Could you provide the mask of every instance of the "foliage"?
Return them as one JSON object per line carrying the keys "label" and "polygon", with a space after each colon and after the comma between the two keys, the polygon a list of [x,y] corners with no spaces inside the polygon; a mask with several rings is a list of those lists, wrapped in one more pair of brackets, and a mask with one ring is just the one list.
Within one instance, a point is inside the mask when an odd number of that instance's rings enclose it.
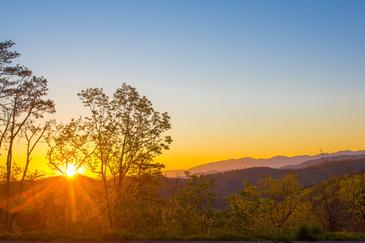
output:
{"label": "foliage", "polygon": [[268,177],[258,182],[256,186],[248,182],[246,182],[245,186],[239,195],[231,197],[229,201],[229,224],[233,229],[238,230],[242,233],[246,234],[250,233],[262,237],[267,237],[262,232],[270,234],[275,233],[285,233],[292,229],[293,223],[298,216],[301,207],[300,194],[301,188],[294,174],[289,174],[278,180]]}
{"label": "foliage", "polygon": [[181,236],[188,234],[189,235],[207,235],[211,234],[214,227],[214,213],[213,209],[214,195],[212,192],[213,181],[205,179],[204,175],[188,175],[188,181],[185,186],[177,190],[177,192],[168,199],[166,204],[162,211],[162,231],[167,235],[171,234]]}
{"label": "foliage", "polygon": [[[357,205],[363,201],[358,196],[355,201],[350,201],[349,195],[351,191],[356,192],[362,191],[364,174],[358,174],[341,178],[335,178],[310,188],[302,189],[298,187],[295,175],[290,174],[282,178],[277,179],[267,178],[255,184],[246,183],[241,193],[230,196],[227,209],[219,210],[214,207],[214,183],[203,175],[192,175],[176,184],[175,192],[171,194],[160,193],[165,184],[172,182],[160,176],[151,175],[142,179],[146,181],[138,186],[138,191],[125,195],[120,213],[124,220],[116,227],[110,227],[108,220],[102,212],[97,200],[101,199],[103,185],[100,181],[82,177],[67,180],[63,177],[48,178],[25,186],[26,196],[35,195],[30,197],[32,201],[20,201],[19,207],[20,213],[15,220],[16,229],[27,232],[34,237],[38,234],[45,236],[52,235],[49,239],[70,238],[76,239],[85,237],[89,234],[88,238],[129,239],[156,239],[245,240],[249,239],[294,240],[342,240],[363,239],[362,228],[363,218],[346,216],[355,206],[354,216],[361,212]],[[336,201],[346,202],[347,207],[341,207],[337,214],[344,222],[338,226],[341,231],[328,231],[328,221],[319,221],[317,215],[326,215],[325,203],[321,204],[313,200],[313,195],[317,195],[317,190],[326,190],[331,191],[334,187],[334,183],[339,186],[339,195],[331,193],[327,196],[336,195]],[[279,229],[276,219],[283,219],[279,215],[288,215],[288,209],[281,206],[289,204],[293,211]],[[71,194],[74,199],[69,201]]]}

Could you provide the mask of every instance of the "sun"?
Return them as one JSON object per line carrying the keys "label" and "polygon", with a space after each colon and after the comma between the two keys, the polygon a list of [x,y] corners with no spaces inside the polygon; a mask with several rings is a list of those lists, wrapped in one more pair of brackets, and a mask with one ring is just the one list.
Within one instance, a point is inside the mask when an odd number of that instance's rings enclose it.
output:
{"label": "sun", "polygon": [[81,174],[83,172],[83,168],[82,167],[78,168],[75,166],[76,165],[72,163],[67,165],[65,171],[65,175],[69,177],[72,177],[77,174]]}
{"label": "sun", "polygon": [[77,175],[77,169],[74,164],[68,164],[66,168],[65,173],[68,177],[71,177],[75,175],[76,173]]}

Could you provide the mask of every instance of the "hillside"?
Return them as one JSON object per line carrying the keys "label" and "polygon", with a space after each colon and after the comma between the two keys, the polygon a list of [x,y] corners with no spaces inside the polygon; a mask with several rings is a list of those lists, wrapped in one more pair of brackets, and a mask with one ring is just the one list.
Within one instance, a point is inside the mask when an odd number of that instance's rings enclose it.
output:
{"label": "hillside", "polygon": [[274,178],[278,178],[290,172],[297,174],[300,183],[305,187],[314,185],[331,177],[348,175],[354,173],[365,172],[365,158],[360,158],[358,159],[330,160],[324,161],[320,164],[317,165],[299,169],[279,169],[264,167],[260,167],[237,170],[227,172],[208,175],[206,177],[214,180],[215,184],[214,190],[217,195],[217,206],[222,207],[224,204],[224,200],[228,195],[239,192],[243,187],[245,181],[249,181],[256,184],[262,178],[270,176]]}

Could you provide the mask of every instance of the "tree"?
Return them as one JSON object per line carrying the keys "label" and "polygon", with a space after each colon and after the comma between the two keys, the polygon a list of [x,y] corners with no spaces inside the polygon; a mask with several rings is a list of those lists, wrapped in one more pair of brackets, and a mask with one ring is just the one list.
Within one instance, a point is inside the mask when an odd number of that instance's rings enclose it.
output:
{"label": "tree", "polygon": [[214,183],[212,179],[210,179],[203,175],[191,175],[187,173],[187,180],[184,186],[177,190],[176,194],[171,196],[168,200],[167,204],[163,210],[162,218],[163,224],[162,229],[166,235],[170,234],[179,236],[188,235],[208,235],[213,228],[213,224],[214,214],[213,205],[215,198],[215,193],[212,191]]}
{"label": "tree", "polygon": [[[135,88],[124,83],[121,87],[117,89],[111,99],[102,89],[94,88],[84,90],[79,93],[80,98],[85,107],[89,109],[90,115],[85,118],[86,122],[85,128],[89,131],[91,140],[94,142],[96,148],[95,157],[94,171],[101,176],[104,186],[106,209],[108,216],[111,225],[118,224],[118,209],[122,207],[123,191],[128,190],[132,187],[133,178],[137,178],[147,173],[159,171],[163,168],[162,164],[154,162],[154,158],[168,148],[172,140],[170,136],[164,136],[164,133],[171,128],[170,122],[170,118],[167,113],[162,113],[155,111],[151,103],[145,96],[141,96]],[[107,178],[111,175],[113,182],[109,183]],[[125,177],[131,179],[126,182]],[[110,211],[113,207],[113,213]]]}
{"label": "tree", "polygon": [[342,224],[344,220],[344,205],[342,197],[340,193],[341,184],[340,181],[341,181],[339,177],[332,177],[327,181],[315,186],[311,191],[309,195],[309,200],[310,200],[313,213],[318,219],[324,227],[331,231],[340,230]]}
{"label": "tree", "polygon": [[339,194],[343,203],[343,216],[342,220],[348,222],[344,224],[346,231],[352,231],[363,232],[365,228],[364,226],[365,224],[365,174],[355,174],[357,175],[348,176],[342,179],[340,183]]}
{"label": "tree", "polygon": [[240,194],[232,197],[229,202],[229,221],[232,225],[231,229],[236,229],[241,233],[259,236],[263,236],[260,234],[270,234],[264,237],[270,236],[271,233],[280,233],[294,227],[293,221],[295,220],[301,205],[300,197],[301,187],[296,176],[292,174],[289,174],[279,179],[273,179],[272,177],[268,177],[261,180],[255,185],[247,182]]}
{"label": "tree", "polygon": [[45,113],[54,113],[54,101],[46,98],[48,91],[46,78],[40,77],[32,76],[32,72],[28,69],[20,65],[10,66],[13,59],[20,55],[16,52],[8,51],[15,44],[9,41],[0,43],[0,110],[1,117],[0,120],[1,124],[0,147],[6,156],[6,229],[10,231],[12,226],[11,217],[11,204],[10,200],[12,192],[11,189],[11,184],[13,161],[13,153],[14,141],[19,135],[26,123],[31,120],[42,118]]}
{"label": "tree", "polygon": [[259,209],[261,205],[260,196],[259,192],[255,185],[247,181],[246,181],[243,189],[239,194],[231,195],[228,199],[228,206],[226,223],[227,227],[226,231],[240,234],[247,235],[254,233],[258,226],[258,219],[261,217]]}
{"label": "tree", "polygon": [[286,224],[298,209],[300,204],[300,199],[299,194],[301,191],[301,187],[296,176],[293,174],[289,174],[278,180],[274,180],[273,178],[269,177],[259,182],[257,188],[260,193],[261,198],[262,202],[265,206],[265,210],[269,217],[271,222],[276,228],[281,229],[289,226]]}

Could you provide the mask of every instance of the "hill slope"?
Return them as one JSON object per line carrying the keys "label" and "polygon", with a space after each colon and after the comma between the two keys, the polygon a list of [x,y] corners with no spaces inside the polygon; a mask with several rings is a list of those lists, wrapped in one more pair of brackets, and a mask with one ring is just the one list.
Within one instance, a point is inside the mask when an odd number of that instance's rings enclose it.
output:
{"label": "hill slope", "polygon": [[365,172],[365,158],[360,158],[358,159],[327,160],[317,165],[299,169],[280,169],[265,167],[260,167],[237,170],[214,174],[206,175],[206,177],[214,180],[215,184],[214,190],[218,197],[217,205],[221,208],[224,204],[224,200],[228,195],[239,192],[243,188],[245,180],[256,184],[260,179],[270,176],[274,178],[279,178],[290,172],[297,174],[300,183],[305,187],[314,185],[334,176],[342,176],[354,173]]}

